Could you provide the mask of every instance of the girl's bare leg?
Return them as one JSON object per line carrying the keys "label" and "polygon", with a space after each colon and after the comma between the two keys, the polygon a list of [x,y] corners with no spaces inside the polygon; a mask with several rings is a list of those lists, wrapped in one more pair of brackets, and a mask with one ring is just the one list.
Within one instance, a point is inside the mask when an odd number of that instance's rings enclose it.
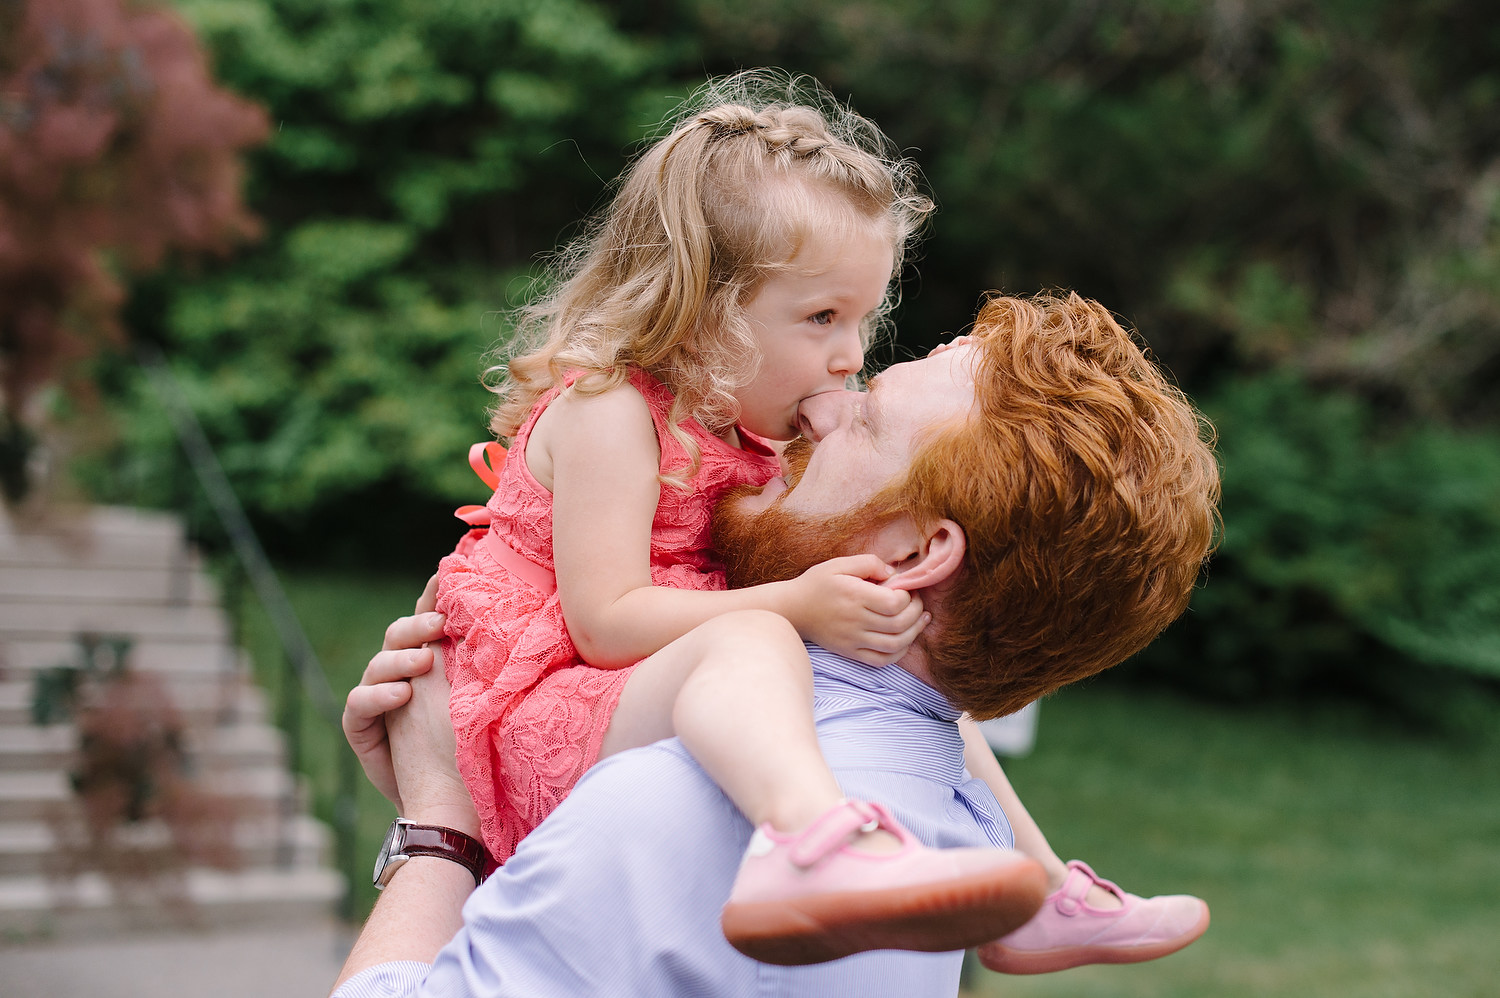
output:
{"label": "girl's bare leg", "polygon": [[[842,792],[818,746],[812,710],[812,675],[804,643],[789,623],[777,614],[763,611],[738,611],[708,621],[639,664],[626,685],[602,743],[601,757],[675,735],[753,824],[768,822],[781,832],[798,832],[843,799]],[[861,848],[880,849],[889,833],[866,835]]]}
{"label": "girl's bare leg", "polygon": [[[985,783],[995,795],[1012,828],[1017,849],[1039,862],[1047,873],[1049,892],[1061,887],[1068,873],[1067,867],[1054,850],[1017,795],[993,752],[976,723],[965,715],[959,722],[965,745],[965,762],[971,774]],[[1113,894],[1094,884],[1086,897],[1087,904],[1103,909],[1119,908],[1122,902]]]}
{"label": "girl's bare leg", "polygon": [[957,949],[1003,938],[1026,923],[1042,903],[1045,876],[1037,864],[1012,849],[926,849],[907,842],[908,831],[868,803],[847,802],[818,745],[812,707],[812,673],[804,645],[789,622],[767,611],[742,611],[709,620],[638,665],[625,686],[602,745],[604,756],[675,734],[758,830],[751,838],[721,919],[726,940],[746,955],[773,963],[802,964],[827,961],[874,948]]}

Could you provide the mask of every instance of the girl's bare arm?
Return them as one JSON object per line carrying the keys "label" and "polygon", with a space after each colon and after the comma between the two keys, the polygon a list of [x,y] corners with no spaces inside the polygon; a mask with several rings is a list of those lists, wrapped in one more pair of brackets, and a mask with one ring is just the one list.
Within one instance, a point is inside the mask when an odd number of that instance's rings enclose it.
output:
{"label": "girl's bare arm", "polygon": [[[553,539],[559,594],[569,632],[583,659],[600,668],[617,668],[633,664],[712,617],[736,609],[767,609],[785,616],[806,636],[818,639],[815,622],[835,615],[835,601],[859,601],[863,607],[858,637],[840,638],[837,650],[872,663],[897,659],[920,629],[921,605],[906,593],[869,584],[830,585],[826,570],[820,580],[805,578],[727,592],[686,591],[653,586],[650,574],[651,529],[662,486],[657,479],[660,455],[653,421],[645,400],[633,388],[623,387],[594,397],[561,396],[545,411],[532,432],[525,458],[539,481],[553,491]],[[878,575],[884,571],[878,559],[866,556],[849,562],[848,572]]]}

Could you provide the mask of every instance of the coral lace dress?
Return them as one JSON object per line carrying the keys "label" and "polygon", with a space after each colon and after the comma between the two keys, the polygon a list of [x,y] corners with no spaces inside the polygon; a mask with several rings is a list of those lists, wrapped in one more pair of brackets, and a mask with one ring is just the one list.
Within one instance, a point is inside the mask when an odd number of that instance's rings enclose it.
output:
{"label": "coral lace dress", "polygon": [[[447,615],[443,650],[452,693],[450,705],[456,733],[458,767],[477,805],[485,844],[495,862],[504,863],[521,840],[559,804],[596,758],[611,715],[634,666],[610,671],[585,665],[571,641],[555,589],[552,537],[552,495],[529,473],[524,458],[526,443],[538,416],[572,378],[543,396],[517,433],[502,466],[490,472],[478,444],[470,462],[497,488],[487,506],[462,509],[459,515],[476,526],[440,564],[437,609]],[[653,585],[692,590],[725,589],[723,570],[710,551],[709,518],[715,503],[733,487],[763,484],[778,472],[778,461],[766,443],[740,430],[744,449],[736,449],[691,420],[679,424],[701,449],[701,466],[685,489],[663,484],[651,534],[651,573]],[[659,441],[663,474],[689,467],[689,454],[667,430],[672,394],[650,374],[636,370],[629,380],[648,402]],[[502,449],[492,443],[484,453],[496,462]]]}

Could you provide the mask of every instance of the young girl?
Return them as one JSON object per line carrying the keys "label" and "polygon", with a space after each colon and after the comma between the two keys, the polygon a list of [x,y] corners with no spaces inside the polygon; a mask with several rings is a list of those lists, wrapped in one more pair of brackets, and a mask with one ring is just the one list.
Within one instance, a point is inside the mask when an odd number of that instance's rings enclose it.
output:
{"label": "young girl", "polygon": [[843,386],[863,366],[863,345],[885,309],[904,244],[930,206],[869,124],[849,114],[841,136],[811,107],[718,103],[687,119],[632,166],[607,214],[554,292],[526,313],[542,345],[513,361],[492,428],[511,442],[486,511],[467,513],[489,529],[472,532],[439,569],[438,607],[447,617],[445,648],[461,771],[478,807],[486,847],[499,862],[553,809],[597,757],[676,734],[761,833],[726,909],[726,936],[753,955],[782,962],[812,962],[919,938],[922,948],[947,950],[990,940],[1023,922],[1041,900],[1041,870],[1009,849],[926,850],[875,803],[845,801],[817,746],[805,638],[872,665],[897,660],[927,620],[917,599],[877,584],[889,573],[874,556],[835,559],[787,582],[730,592],[709,550],[710,509],[732,487],[765,484],[780,468],[766,440],[796,437],[800,401]]}
{"label": "young girl", "polygon": [[845,110],[709,100],[632,165],[607,213],[566,264],[552,293],[522,314],[534,348],[510,361],[492,428],[511,443],[502,465],[497,444],[470,457],[496,491],[486,508],[460,512],[477,527],[439,567],[438,609],[447,615],[445,649],[461,771],[478,807],[486,848],[502,863],[599,757],[675,734],[759,830],[725,911],[726,936],[749,955],[785,963],[815,962],[875,948],[953,949],[995,940],[1024,922],[1043,896],[1041,870],[1009,850],[924,850],[876,803],[845,801],[817,746],[804,638],[873,666],[897,661],[927,620],[918,599],[879,584],[889,572],[874,556],[834,559],[786,582],[729,592],[709,550],[709,511],[730,488],[765,484],[779,469],[768,441],[794,438],[802,399],[843,386],[863,365],[863,347],[889,306],[905,243],[930,208],[875,126]]}

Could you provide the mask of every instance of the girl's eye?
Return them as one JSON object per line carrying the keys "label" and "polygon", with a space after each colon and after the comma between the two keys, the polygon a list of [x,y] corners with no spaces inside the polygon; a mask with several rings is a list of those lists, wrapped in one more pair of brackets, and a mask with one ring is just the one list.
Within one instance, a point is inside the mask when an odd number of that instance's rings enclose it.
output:
{"label": "girl's eye", "polygon": [[832,323],[834,319],[834,312],[831,310],[825,310],[809,317],[810,321],[818,325],[828,325]]}

